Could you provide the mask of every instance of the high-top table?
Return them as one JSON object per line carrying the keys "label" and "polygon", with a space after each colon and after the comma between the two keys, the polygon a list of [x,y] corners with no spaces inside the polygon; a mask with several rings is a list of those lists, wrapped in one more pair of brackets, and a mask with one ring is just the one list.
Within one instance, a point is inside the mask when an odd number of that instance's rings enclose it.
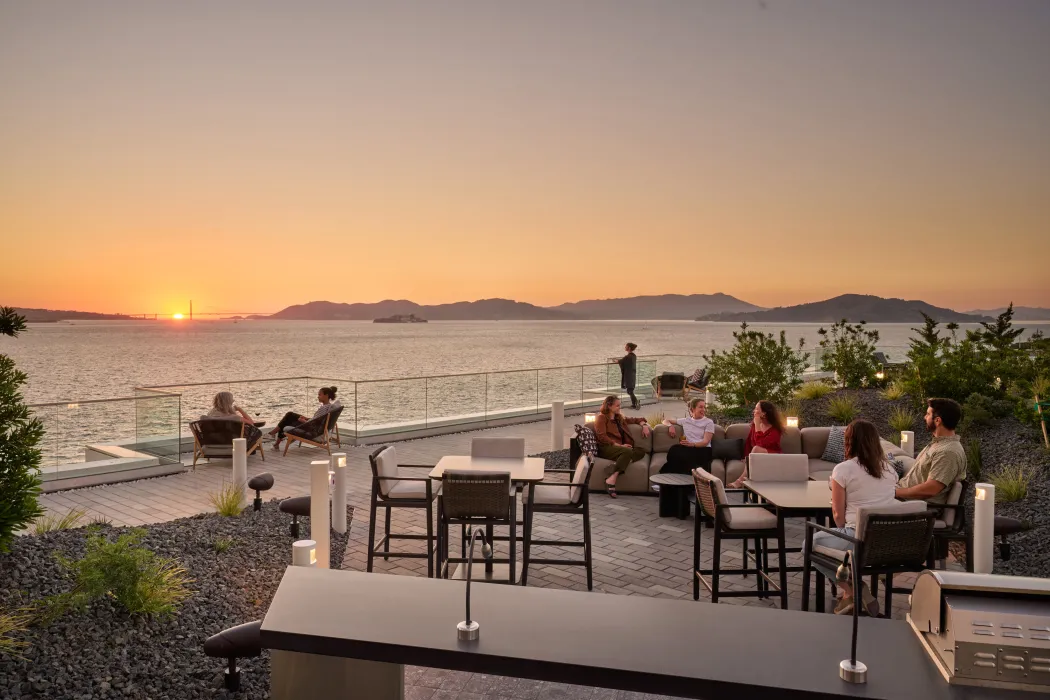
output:
{"label": "high-top table", "polygon": [[[440,480],[445,470],[460,471],[495,472],[506,472],[510,474],[511,483],[519,484],[532,484],[542,481],[544,477],[545,460],[541,458],[527,457],[519,459],[513,458],[488,458],[455,455],[442,457],[429,474],[431,479]],[[513,559],[508,561],[504,573],[502,565],[498,572],[494,560],[486,559],[484,569],[484,579],[478,580],[516,582],[516,573],[510,563]],[[526,500],[526,519],[531,510],[534,489],[529,488]],[[486,529],[486,536],[489,542],[493,541],[493,526],[489,525]],[[460,566],[453,578],[465,576],[466,566]],[[524,526],[529,527],[526,521]],[[511,542],[512,547],[517,545]]]}
{"label": "high-top table", "polygon": [[857,657],[869,667],[866,685],[852,685],[838,678],[839,661],[848,658],[853,618],[788,610],[514,586],[473,586],[470,617],[480,624],[480,639],[472,642],[457,641],[456,624],[464,619],[464,582],[302,567],[288,568],[261,626],[261,646],[271,650],[271,699],[278,700],[313,698],[400,700],[403,696],[405,664],[711,700],[831,700],[841,698],[876,700],[1013,700],[1034,699],[1037,694],[947,685],[905,621],[860,618]]}
{"label": "high-top table", "polygon": [[[813,518],[820,524],[825,524],[832,517],[831,492],[828,480],[798,482],[756,481],[744,481],[744,487],[760,499],[774,508],[778,519],[778,526],[782,526],[785,518]],[[788,567],[785,562],[779,562],[777,567],[765,567],[768,573],[779,572],[780,584],[786,586],[788,573],[803,571],[801,567]],[[823,576],[817,571],[816,602],[818,612],[824,610],[824,587]],[[784,551],[796,553],[801,551],[802,547],[786,547]],[[756,567],[762,566],[763,562],[756,562]]]}

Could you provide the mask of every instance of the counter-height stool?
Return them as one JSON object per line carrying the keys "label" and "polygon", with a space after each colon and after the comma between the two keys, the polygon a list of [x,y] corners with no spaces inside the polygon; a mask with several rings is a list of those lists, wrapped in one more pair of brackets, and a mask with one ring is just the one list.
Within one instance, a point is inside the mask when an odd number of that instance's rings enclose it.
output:
{"label": "counter-height stool", "polygon": [[[528,568],[531,563],[558,566],[582,566],[586,567],[587,589],[593,590],[592,573],[591,540],[588,483],[593,465],[587,454],[582,454],[579,459],[574,470],[564,469],[545,469],[545,481],[525,487],[534,489],[531,509],[526,508],[524,516],[525,525],[521,584],[527,585]],[[580,515],[582,520],[582,540],[532,540],[532,527],[535,513]],[[534,546],[583,547],[583,559],[532,559],[530,550]],[[572,474],[571,482],[561,483],[546,482],[546,474]]]}
{"label": "counter-height stool", "polygon": [[[433,469],[433,465],[398,464],[395,447],[387,445],[379,448],[369,456],[373,476],[371,494],[367,571],[372,572],[374,556],[381,555],[385,561],[391,557],[427,559],[428,577],[434,577],[434,563],[433,502],[437,494],[429,475],[411,476],[405,470],[418,468]],[[426,515],[426,534],[391,533],[391,513],[394,508],[423,509]],[[390,552],[390,542],[396,540],[426,540],[426,552]],[[378,508],[385,508],[385,529],[383,538],[377,545],[375,541],[377,513]]]}
{"label": "counter-height stool", "polygon": [[441,493],[438,500],[438,528],[437,567],[438,577],[449,578],[448,565],[466,563],[468,557],[464,556],[454,558],[449,556],[449,529],[456,525],[487,528],[493,526],[508,526],[510,531],[509,544],[509,557],[505,560],[489,560],[495,562],[505,562],[509,564],[508,584],[516,582],[516,507],[515,488],[511,481],[509,472],[492,472],[447,470],[442,473]]}

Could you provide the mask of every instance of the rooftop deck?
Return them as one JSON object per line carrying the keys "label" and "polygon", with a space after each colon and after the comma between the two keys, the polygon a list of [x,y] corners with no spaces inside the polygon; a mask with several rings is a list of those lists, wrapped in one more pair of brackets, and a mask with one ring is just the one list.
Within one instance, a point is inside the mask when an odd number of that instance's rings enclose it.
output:
{"label": "rooftop deck", "polygon": [[[595,492],[592,503],[593,569],[595,593],[648,596],[691,601],[693,521],[659,518],[656,498],[624,495],[615,500]],[[213,511],[208,496],[231,478],[230,460],[199,463],[196,470],[153,479],[47,494],[40,499],[49,512],[61,514],[78,508],[90,517],[109,518],[114,525],[144,525]],[[416,668],[406,673],[407,698],[475,700],[485,696],[513,698],[639,698],[647,696],[438,670]],[[439,436],[397,443],[399,458],[406,462],[431,464],[448,454],[469,454],[471,438],[481,435],[511,435],[525,438],[527,453],[533,454],[550,450],[550,421],[541,421],[485,430]],[[356,509],[343,568],[365,571],[371,474],[367,456],[374,447],[361,446],[342,449],[348,454],[348,502]],[[271,472],[276,483],[265,497],[280,499],[309,493],[309,462],[325,453],[316,449],[291,447],[287,457],[267,447],[265,463],[257,456],[249,457],[248,474]],[[586,590],[583,567],[540,566],[530,567],[529,586]],[[579,519],[553,515],[537,515],[533,531],[544,538],[578,537]],[[375,571],[406,576],[426,576],[426,562],[422,559],[390,559],[376,558]],[[421,512],[395,509],[392,516],[394,530],[425,533]],[[726,598],[720,604],[777,608],[777,599]],[[801,574],[789,575],[789,603],[792,610],[801,608]],[[754,578],[723,577],[723,590],[754,590]],[[579,557],[579,551],[535,547],[533,557]],[[788,545],[801,543],[803,529],[799,522],[788,521]],[[723,551],[723,566],[739,566],[741,557],[739,546]],[[893,617],[904,618],[907,596],[895,596]],[[711,566],[711,537],[704,537],[703,566]],[[395,546],[422,550],[422,543],[402,542]],[[702,588],[699,605],[710,605],[709,596]],[[567,417],[565,446],[575,421]],[[788,555],[791,564],[801,564],[801,554]],[[909,586],[913,577],[901,577],[898,583]]]}

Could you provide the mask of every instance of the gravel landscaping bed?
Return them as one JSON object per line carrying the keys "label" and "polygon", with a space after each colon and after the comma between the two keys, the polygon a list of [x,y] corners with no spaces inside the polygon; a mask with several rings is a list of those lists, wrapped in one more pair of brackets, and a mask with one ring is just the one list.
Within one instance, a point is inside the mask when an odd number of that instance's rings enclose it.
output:
{"label": "gravel landscaping bed", "polygon": [[[129,698],[144,700],[215,698],[259,699],[269,697],[269,654],[241,661],[241,692],[229,693],[223,689],[224,660],[204,656],[203,640],[225,628],[262,618],[291,559],[290,516],[280,512],[274,500],[255,513],[249,508],[236,518],[211,513],[145,527],[144,547],[176,561],[192,576],[192,595],[170,616],[132,617],[109,601],[94,602],[83,613],[73,610],[46,626],[36,626],[20,638],[29,643],[21,659],[0,656],[0,700],[35,698],[54,700]],[[84,553],[88,527],[15,538],[10,554],[0,555],[0,609],[10,610],[71,589],[71,580],[54,555],[78,558]],[[332,533],[332,568],[341,566],[349,534]],[[111,539],[132,529],[103,526],[97,529]],[[220,554],[213,546],[221,538],[232,538],[234,544]],[[300,519],[301,537],[308,538],[310,518]]]}

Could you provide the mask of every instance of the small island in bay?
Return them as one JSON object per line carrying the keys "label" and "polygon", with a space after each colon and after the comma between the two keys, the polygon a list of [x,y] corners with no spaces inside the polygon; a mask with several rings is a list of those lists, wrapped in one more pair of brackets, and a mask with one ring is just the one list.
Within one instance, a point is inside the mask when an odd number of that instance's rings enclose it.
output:
{"label": "small island in bay", "polygon": [[428,323],[426,319],[418,317],[414,314],[397,314],[387,317],[377,318],[373,320],[373,323]]}

